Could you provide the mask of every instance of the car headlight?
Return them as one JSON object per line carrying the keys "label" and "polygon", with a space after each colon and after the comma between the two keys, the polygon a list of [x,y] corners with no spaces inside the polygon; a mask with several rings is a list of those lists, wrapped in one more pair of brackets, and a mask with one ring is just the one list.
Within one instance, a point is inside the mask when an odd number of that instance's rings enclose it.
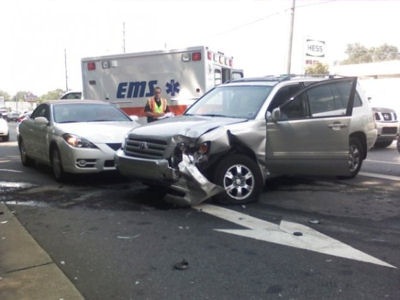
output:
{"label": "car headlight", "polygon": [[191,161],[195,163],[200,163],[204,162],[208,160],[208,155],[210,151],[211,143],[210,141],[204,142],[197,144],[194,140],[180,136],[174,138],[177,143],[174,153],[171,159],[172,166],[177,166],[182,159],[182,154],[188,155]]}
{"label": "car headlight", "polygon": [[72,134],[67,133],[62,135],[63,138],[70,146],[80,148],[96,148],[98,147],[88,140],[82,137]]}

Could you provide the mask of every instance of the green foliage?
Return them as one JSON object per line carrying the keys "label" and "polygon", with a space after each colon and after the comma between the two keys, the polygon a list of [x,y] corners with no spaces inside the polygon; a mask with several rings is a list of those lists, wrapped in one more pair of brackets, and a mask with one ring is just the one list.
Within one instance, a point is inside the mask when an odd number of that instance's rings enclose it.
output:
{"label": "green foliage", "polygon": [[5,101],[9,101],[10,100],[10,96],[7,92],[0,90],[0,96],[3,96]]}
{"label": "green foliage", "polygon": [[328,75],[329,73],[329,69],[328,65],[324,64],[320,62],[318,62],[310,66],[305,69],[305,74],[308,75]]}
{"label": "green foliage", "polygon": [[374,47],[368,48],[358,43],[348,44],[345,52],[349,57],[340,63],[343,64],[355,64],[376,62],[392,60],[400,59],[400,54],[397,47],[386,44],[384,44],[378,47]]}
{"label": "green foliage", "polygon": [[25,91],[20,91],[18,92],[13,96],[11,100],[15,102],[24,101],[26,100],[27,96],[32,94],[32,93]]}
{"label": "green foliage", "polygon": [[58,89],[50,91],[45,94],[41,96],[40,95],[40,100],[43,101],[59,99],[62,94],[64,94],[64,90],[60,89]]}

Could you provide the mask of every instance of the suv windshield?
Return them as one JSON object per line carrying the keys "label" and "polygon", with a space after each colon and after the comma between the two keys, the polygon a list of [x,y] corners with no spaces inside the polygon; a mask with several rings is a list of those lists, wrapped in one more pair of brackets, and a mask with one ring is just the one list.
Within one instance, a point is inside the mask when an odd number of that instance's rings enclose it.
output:
{"label": "suv windshield", "polygon": [[217,87],[205,95],[190,107],[185,114],[190,115],[218,116],[239,118],[254,119],[261,106],[274,86],[234,85],[229,86],[223,86]]}

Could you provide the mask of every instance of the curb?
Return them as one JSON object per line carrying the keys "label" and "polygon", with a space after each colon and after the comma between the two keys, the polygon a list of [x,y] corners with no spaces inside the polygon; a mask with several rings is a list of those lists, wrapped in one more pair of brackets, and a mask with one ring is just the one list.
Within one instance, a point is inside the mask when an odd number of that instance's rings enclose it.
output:
{"label": "curb", "polygon": [[85,299],[62,271],[52,260],[48,254],[44,251],[10,211],[4,203],[0,201],[0,299],[4,300],[27,299],[31,300],[40,299],[66,299],[78,300]]}

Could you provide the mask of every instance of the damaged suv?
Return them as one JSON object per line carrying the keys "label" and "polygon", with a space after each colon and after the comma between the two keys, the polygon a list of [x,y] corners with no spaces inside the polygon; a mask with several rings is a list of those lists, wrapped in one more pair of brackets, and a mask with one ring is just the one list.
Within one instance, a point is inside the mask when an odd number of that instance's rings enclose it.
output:
{"label": "damaged suv", "polygon": [[351,178],[357,175],[369,149],[373,146],[377,136],[377,132],[372,111],[365,97],[357,90],[357,77],[337,78],[310,78],[290,76],[269,76],[261,78],[240,79],[217,86],[198,99],[183,115],[151,123],[132,129],[115,155],[116,165],[121,174],[166,191],[171,200],[193,206],[212,197],[219,202],[233,204],[241,204],[256,201],[262,190],[265,181],[269,176],[295,175],[339,176],[343,178]]}

